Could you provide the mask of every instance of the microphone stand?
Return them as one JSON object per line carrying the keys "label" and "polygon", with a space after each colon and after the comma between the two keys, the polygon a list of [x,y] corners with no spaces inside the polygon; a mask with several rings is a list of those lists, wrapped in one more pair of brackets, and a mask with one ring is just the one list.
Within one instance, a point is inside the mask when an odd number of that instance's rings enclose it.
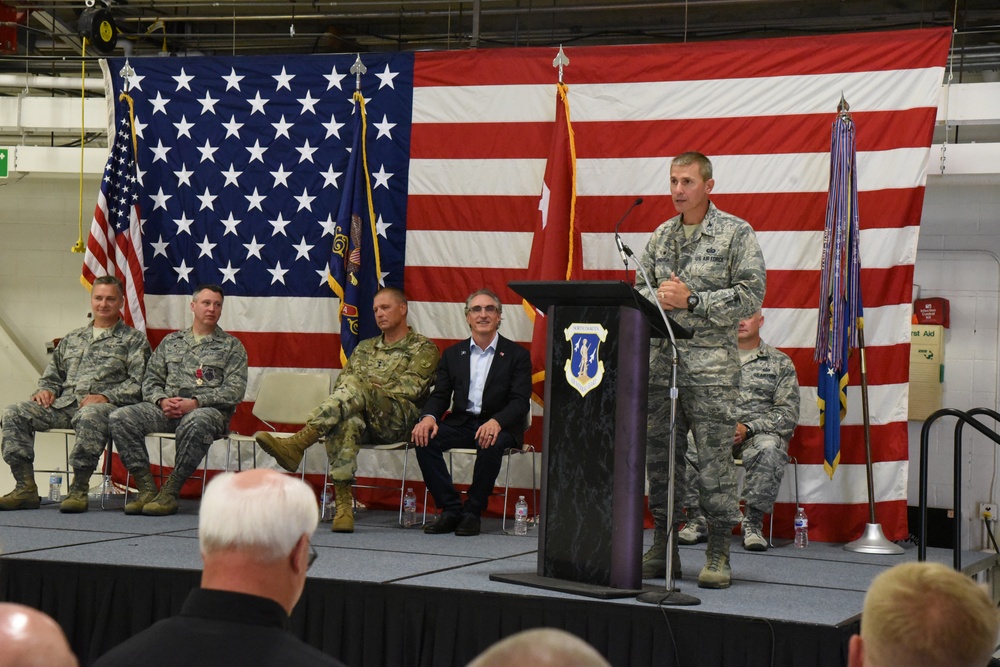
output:
{"label": "microphone stand", "polygon": [[[670,400],[671,404],[668,457],[670,473],[669,477],[667,507],[667,528],[665,590],[649,590],[637,596],[637,601],[664,606],[691,606],[700,604],[701,599],[680,592],[674,585],[673,576],[673,550],[672,545],[675,538],[674,523],[674,492],[676,477],[676,416],[678,396],[677,382],[678,352],[675,338],[670,321],[658,299],[654,299],[669,337],[672,357],[671,368]],[[627,268],[629,259],[632,259],[647,288],[654,297],[656,293],[651,284],[647,273],[641,263],[635,259],[633,251],[624,244],[616,231],[615,240]]]}
{"label": "microphone stand", "polygon": [[630,283],[628,272],[628,258],[626,254],[626,248],[630,256],[633,252],[623,242],[619,230],[620,226],[630,214],[634,208],[642,204],[644,199],[638,197],[626,211],[619,221],[615,224],[614,235],[615,243],[620,256],[623,260],[625,276],[625,282]]}

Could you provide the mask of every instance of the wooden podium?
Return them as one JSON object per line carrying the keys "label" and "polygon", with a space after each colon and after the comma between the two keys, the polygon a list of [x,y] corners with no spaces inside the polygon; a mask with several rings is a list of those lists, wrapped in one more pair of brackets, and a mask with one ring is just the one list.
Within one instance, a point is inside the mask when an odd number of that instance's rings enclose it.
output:
{"label": "wooden podium", "polygon": [[[548,337],[546,368],[539,545],[537,573],[491,575],[492,579],[604,598],[633,596],[641,591],[641,561],[643,526],[647,400],[649,371],[649,338],[667,335],[659,309],[626,283],[615,281],[562,281],[554,282],[512,282],[508,285],[536,308],[547,311]],[[690,338],[690,334],[673,324],[675,338]]]}

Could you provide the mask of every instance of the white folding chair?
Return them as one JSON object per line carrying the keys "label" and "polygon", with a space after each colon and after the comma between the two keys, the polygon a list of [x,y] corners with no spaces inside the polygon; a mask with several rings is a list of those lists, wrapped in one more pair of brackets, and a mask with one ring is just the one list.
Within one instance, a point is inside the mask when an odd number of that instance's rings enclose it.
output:
{"label": "white folding chair", "polygon": [[[513,457],[522,454],[531,454],[533,511],[538,512],[538,491],[535,454],[535,449],[532,445],[525,443],[519,448],[508,448],[503,453],[503,458],[506,462],[506,470],[503,495],[504,499],[502,519],[502,531],[507,535],[506,523],[510,482],[510,468]],[[454,474],[453,455],[462,455],[474,457],[478,454],[475,448],[456,448],[444,452],[449,474]],[[400,495],[400,522],[402,525],[402,505],[405,483],[405,474],[409,450],[413,446],[407,442],[404,454],[403,477]],[[428,492],[425,486],[423,520],[425,524],[427,517],[427,502]],[[531,425],[532,416],[530,409],[525,418],[524,430],[527,431]]]}
{"label": "white folding chair", "polygon": [[[380,452],[404,450],[403,469],[400,484],[399,524],[402,525],[403,496],[405,495],[406,473],[406,449],[411,445],[407,440],[388,444],[378,444],[364,443],[360,445],[360,449],[375,452]],[[329,464],[327,470],[322,498],[321,515],[321,520],[325,521],[331,518],[329,514],[331,494],[330,489],[334,484],[329,475]],[[353,491],[358,488],[367,489],[396,489],[395,485],[358,484],[356,480],[351,484],[352,490],[352,504],[357,508],[357,501]]]}
{"label": "white folding chair", "polygon": [[[506,462],[506,469],[503,494],[502,532],[509,534],[506,528],[506,522],[508,510],[508,501],[510,486],[510,474],[511,462],[516,455],[529,454],[534,455],[535,451],[533,446],[525,443],[519,448],[509,448],[503,452],[503,458]],[[449,472],[453,474],[453,455],[463,455],[473,457],[477,456],[477,450],[470,448],[456,448],[444,452]],[[532,472],[532,496],[533,500],[532,509],[537,512],[538,505],[536,463],[533,457],[531,464]],[[425,487],[424,510],[424,521],[426,524],[427,492]]]}
{"label": "white folding chair", "polygon": [[[799,505],[799,499],[797,469],[797,459],[789,454],[788,459],[793,465],[795,503],[797,508]],[[768,545],[772,548],[776,547],[773,541],[774,531],[774,513],[773,508],[770,514],[769,524]],[[743,460],[740,458],[734,458],[734,464],[738,467],[743,468]]]}
{"label": "white folding chair", "polygon": [[[295,372],[275,371],[262,376],[252,413],[274,431],[274,424],[304,425],[310,412],[330,395],[332,382],[331,375],[326,372]],[[242,470],[242,445],[249,443],[252,448],[252,467],[256,467],[257,446],[254,437],[250,435],[229,434],[227,448],[227,470],[230,469],[231,451],[232,445],[236,445],[237,470]],[[275,436],[284,437],[292,433],[275,431]],[[305,456],[301,468],[301,477],[305,476]]]}
{"label": "white folding chair", "polygon": [[[35,435],[35,445],[37,448],[38,439],[38,435],[49,434],[63,438],[65,468],[62,470],[55,468],[44,469],[34,468],[34,473],[54,473],[58,472],[62,474],[63,483],[68,494],[71,483],[69,478],[72,471],[70,464],[70,438],[75,439],[76,435],[75,430],[71,429],[54,428],[46,430],[37,431]],[[46,492],[49,487],[45,487]]]}
{"label": "white folding chair", "polygon": [[[172,432],[151,432],[146,435],[147,438],[156,438],[158,445],[158,472],[155,476],[160,480],[160,487],[163,484],[164,478],[168,476],[163,471],[164,466],[163,445],[165,440],[176,442],[176,434]],[[201,477],[201,493],[204,494],[207,480],[209,452],[207,451],[200,465],[201,471],[201,475],[193,474],[188,479]],[[128,500],[130,473],[126,471],[125,494],[125,503],[127,504]],[[174,454],[176,457],[176,447]]]}
{"label": "white folding chair", "polygon": [[[54,428],[36,432],[36,446],[38,434],[49,434],[62,437],[66,468],[64,472],[56,469],[35,469],[34,472],[46,473],[63,472],[63,483],[66,487],[67,495],[71,484],[70,475],[73,471],[70,462],[70,438],[75,442],[76,434],[74,429]],[[101,466],[101,507],[105,510],[107,497],[112,493],[111,467],[113,448],[110,436],[105,448],[103,464]]]}

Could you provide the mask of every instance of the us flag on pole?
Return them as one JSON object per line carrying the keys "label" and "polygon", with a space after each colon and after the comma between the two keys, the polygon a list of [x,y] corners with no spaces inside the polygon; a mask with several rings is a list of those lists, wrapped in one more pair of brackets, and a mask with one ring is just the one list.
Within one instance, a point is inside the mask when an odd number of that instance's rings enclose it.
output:
{"label": "us flag on pole", "polygon": [[109,141],[111,151],[104,172],[85,252],[81,280],[89,289],[98,276],[113,275],[121,280],[125,288],[124,321],[140,331],[146,331],[144,296],[143,253],[139,203],[140,188],[133,149],[133,135],[129,99],[125,96],[116,101],[116,131]]}
{"label": "us flag on pole", "polygon": [[[340,205],[346,182],[354,134],[363,126],[354,120],[356,79],[349,71],[357,56],[272,58],[130,58],[131,76],[121,77],[125,59],[115,59],[104,69],[114,91],[127,91],[135,101],[136,156],[142,184],[139,201],[143,216],[146,300],[150,341],[155,346],[167,333],[190,325],[189,296],[198,283],[218,283],[226,295],[221,327],[241,338],[251,364],[247,399],[231,425],[236,432],[251,433],[261,426],[249,413],[261,374],[273,369],[331,370],[341,367],[339,302],[329,284]],[[386,285],[403,287],[410,119],[412,102],[412,54],[362,57],[368,71],[359,82],[367,105],[370,195],[375,214],[373,228],[379,239],[381,273],[376,278]],[[370,314],[371,303],[356,305]]]}
{"label": "us flag on pole", "polygon": [[[829,177],[829,119],[843,93],[861,130],[857,136],[862,264],[875,491],[878,515],[889,540],[907,537],[907,398],[911,286],[930,147],[950,40],[947,28],[786,39],[565,49],[571,64],[565,68],[576,149],[576,226],[582,238],[583,279],[621,279],[622,269],[613,238],[614,223],[638,196],[645,201],[621,226],[625,243],[639,252],[656,226],[674,215],[668,184],[668,161],[685,150],[701,150],[713,160],[716,184],[711,197],[719,208],[744,218],[755,228],[769,269],[763,338],[789,354],[798,369],[803,408],[790,452],[799,462],[799,496],[809,515],[812,539],[845,542],[856,538],[869,519],[861,406],[851,405],[841,425],[841,457],[834,481],[823,470],[823,440],[816,400],[817,366],[813,363],[822,241]],[[233,427],[244,434],[257,426],[248,414],[260,375],[274,368],[339,369],[338,305],[327,283],[335,219],[347,167],[353,78],[347,74],[355,55],[284,58],[133,58],[128,91],[135,100],[149,328],[153,339],[189,324],[189,290],[199,281],[221,282],[228,292],[221,326],[242,338],[251,358],[250,387]],[[502,334],[529,346],[533,327],[508,281],[528,279],[531,247],[555,117],[556,47],[363,55],[368,72],[360,81],[370,120],[369,173],[385,283],[406,289],[411,325],[443,347],[470,335],[460,304],[471,291],[488,286],[505,304]],[[791,535],[794,494],[788,470],[776,510],[778,535]],[[392,478],[394,471],[362,466],[361,478]],[[512,487],[530,485],[530,467],[513,474]],[[526,441],[541,445],[539,429],[533,428]],[[122,78],[109,75],[117,95]],[[852,382],[860,374],[849,361]]]}

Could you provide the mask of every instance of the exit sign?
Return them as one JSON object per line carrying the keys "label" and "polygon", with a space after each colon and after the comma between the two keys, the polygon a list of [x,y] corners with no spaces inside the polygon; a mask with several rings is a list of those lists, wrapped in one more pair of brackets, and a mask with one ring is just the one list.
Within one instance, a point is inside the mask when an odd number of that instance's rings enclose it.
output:
{"label": "exit sign", "polygon": [[0,148],[0,178],[7,178],[9,170],[9,149],[4,148]]}

